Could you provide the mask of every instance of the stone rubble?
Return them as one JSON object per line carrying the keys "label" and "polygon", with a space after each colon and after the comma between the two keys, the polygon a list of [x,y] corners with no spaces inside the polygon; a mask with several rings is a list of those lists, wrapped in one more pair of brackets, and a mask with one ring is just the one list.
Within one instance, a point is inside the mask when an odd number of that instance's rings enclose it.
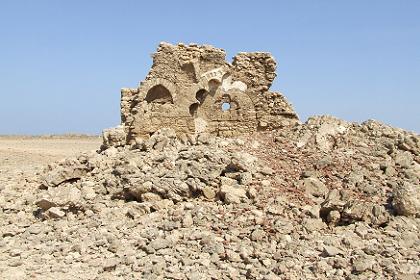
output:
{"label": "stone rubble", "polygon": [[[328,144],[316,141],[320,128],[331,121],[329,128],[337,124],[337,119],[324,116],[312,118],[307,122],[288,129],[228,139],[205,135],[189,139],[178,139],[172,129],[161,129],[148,139],[129,146],[114,146],[52,164],[42,173],[21,185],[2,186],[1,207],[0,270],[4,279],[28,278],[91,279],[102,278],[125,279],[294,279],[415,279],[420,275],[419,200],[419,136],[372,121],[361,124],[346,123],[346,132],[323,138]],[[302,138],[307,139],[302,147]]]}

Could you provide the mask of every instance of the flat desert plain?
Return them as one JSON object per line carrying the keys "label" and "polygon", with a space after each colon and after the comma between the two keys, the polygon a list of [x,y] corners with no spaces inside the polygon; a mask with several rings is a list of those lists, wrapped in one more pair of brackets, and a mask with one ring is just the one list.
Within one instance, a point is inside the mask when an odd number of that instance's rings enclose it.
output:
{"label": "flat desert plain", "polygon": [[62,136],[45,137],[17,136],[0,136],[0,183],[14,181],[22,175],[29,175],[40,171],[49,163],[62,159],[74,156],[83,152],[93,151],[98,149],[102,142],[100,137],[88,136],[84,137]]}

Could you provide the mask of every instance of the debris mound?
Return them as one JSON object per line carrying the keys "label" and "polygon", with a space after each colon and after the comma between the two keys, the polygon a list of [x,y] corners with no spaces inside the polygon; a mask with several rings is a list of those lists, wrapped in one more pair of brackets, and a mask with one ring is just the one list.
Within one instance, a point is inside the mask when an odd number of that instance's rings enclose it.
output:
{"label": "debris mound", "polygon": [[[61,162],[51,164],[43,175],[41,188],[47,191],[37,204],[44,212],[38,214],[51,214],[51,207],[59,208],[63,212],[91,209],[93,204],[99,200],[110,199],[121,199],[127,201],[136,201],[152,207],[160,207],[153,204],[175,203],[196,197],[203,197],[210,200],[221,199],[227,203],[238,203],[249,199],[250,186],[256,173],[261,172],[263,166],[258,162],[257,158],[245,152],[233,151],[226,147],[234,144],[234,139],[224,139],[201,135],[196,140],[191,138],[185,142],[180,141],[172,129],[163,128],[154,133],[149,139],[138,142],[132,146],[111,147],[98,153],[85,154],[73,159],[66,159]],[[57,216],[52,212],[53,217]]]}

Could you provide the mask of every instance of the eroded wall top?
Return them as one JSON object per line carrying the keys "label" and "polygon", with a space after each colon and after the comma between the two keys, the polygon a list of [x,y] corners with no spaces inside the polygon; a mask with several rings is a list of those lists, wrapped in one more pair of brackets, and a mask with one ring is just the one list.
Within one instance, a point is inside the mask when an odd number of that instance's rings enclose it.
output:
{"label": "eroded wall top", "polygon": [[277,92],[270,92],[269,89],[275,77],[276,63],[271,54],[263,52],[240,53],[233,58],[232,64],[225,61],[226,54],[224,50],[207,45],[185,44],[174,45],[162,42],[153,56],[153,65],[145,80],[141,82],[137,88],[121,90],[121,113],[122,123],[128,135],[127,139],[128,143],[138,137],[147,137],[152,133],[163,127],[173,128],[179,134],[193,134],[205,132],[222,136],[232,136],[261,130],[274,129],[293,124],[298,121],[298,117],[283,95]]}

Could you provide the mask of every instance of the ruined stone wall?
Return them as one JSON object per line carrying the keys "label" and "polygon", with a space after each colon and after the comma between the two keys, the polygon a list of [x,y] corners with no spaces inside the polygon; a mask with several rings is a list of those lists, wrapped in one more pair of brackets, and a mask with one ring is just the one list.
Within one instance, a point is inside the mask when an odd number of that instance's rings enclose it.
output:
{"label": "ruined stone wall", "polygon": [[161,43],[153,57],[153,65],[145,80],[141,82],[137,88],[131,89],[121,89],[121,119],[128,135],[127,141],[131,142],[138,137],[147,137],[152,133],[163,127],[173,128],[178,134],[194,134],[203,132],[223,136],[233,136],[260,130],[278,128],[295,123],[298,119],[297,115],[282,94],[268,91],[275,77],[276,63],[273,57],[268,53],[259,52],[247,53],[240,53],[233,58],[232,64],[227,63],[225,59],[226,54],[224,50],[205,45],[191,45]]}

